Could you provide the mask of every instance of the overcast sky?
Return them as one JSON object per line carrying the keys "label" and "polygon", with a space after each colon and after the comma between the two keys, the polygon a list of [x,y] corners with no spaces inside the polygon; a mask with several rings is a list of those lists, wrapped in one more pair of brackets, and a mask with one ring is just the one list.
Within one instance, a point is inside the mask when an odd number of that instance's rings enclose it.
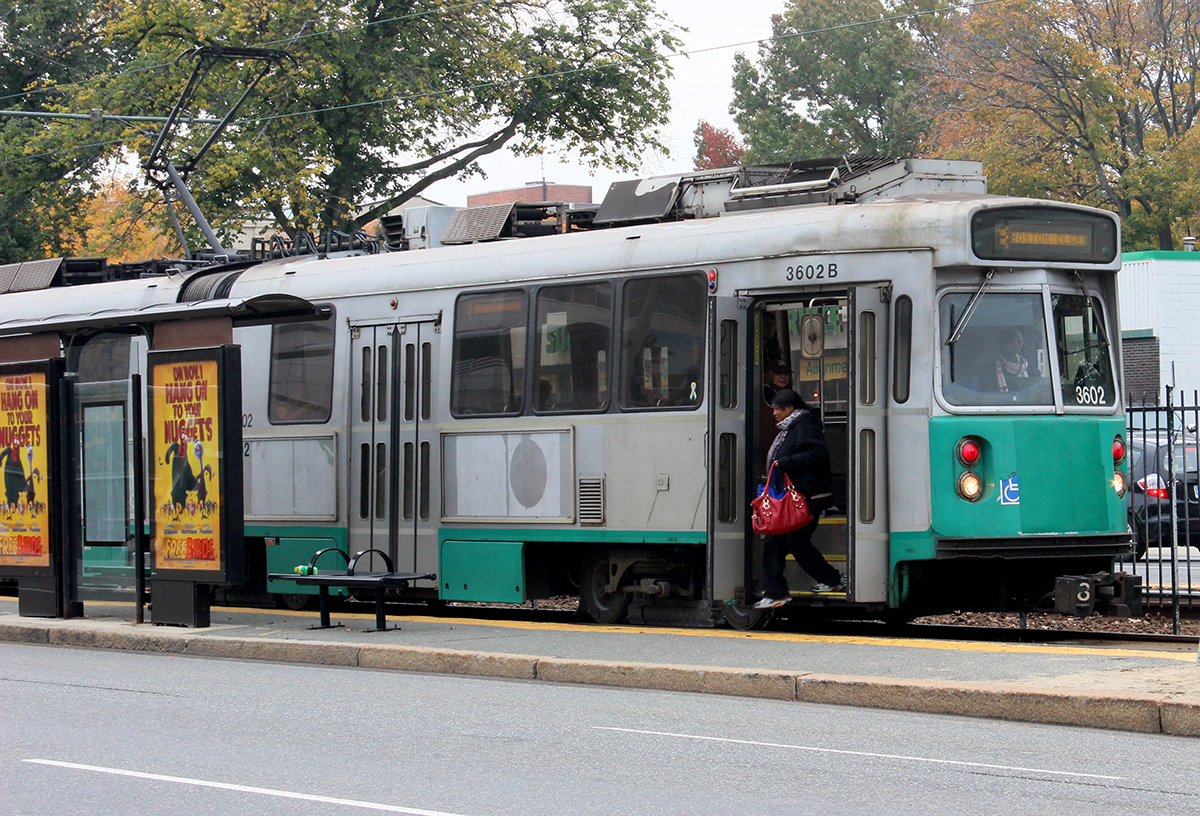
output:
{"label": "overcast sky", "polygon": [[[735,130],[728,109],[732,95],[731,76],[734,54],[740,51],[756,59],[758,50],[753,44],[732,48],[718,48],[770,37],[770,15],[782,11],[785,0],[745,0],[723,5],[686,0],[658,0],[658,6],[677,25],[687,28],[680,51],[712,50],[672,59],[675,76],[670,84],[672,117],[663,127],[663,142],[670,148],[670,157],[646,155],[640,175],[652,175],[691,170],[694,151],[693,134],[699,119],[705,119],[717,126]],[[465,206],[468,194],[519,186],[543,179],[542,158],[516,158],[504,150],[481,161],[489,177],[464,183],[448,180],[433,184],[425,196],[445,205]],[[601,201],[611,181],[636,176],[599,169],[593,173],[580,164],[561,164],[549,156],[545,158],[545,179],[551,183],[592,185],[594,202]]]}

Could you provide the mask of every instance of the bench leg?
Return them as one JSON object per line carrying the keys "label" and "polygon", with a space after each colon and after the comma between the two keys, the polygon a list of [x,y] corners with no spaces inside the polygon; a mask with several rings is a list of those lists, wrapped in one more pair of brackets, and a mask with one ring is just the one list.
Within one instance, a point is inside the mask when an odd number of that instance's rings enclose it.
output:
{"label": "bench leg", "polygon": [[328,587],[324,585],[318,586],[319,598],[320,628],[331,628]]}
{"label": "bench leg", "polygon": [[374,591],[375,599],[376,631],[386,631],[387,628],[384,601],[384,590],[382,586],[377,586]]}

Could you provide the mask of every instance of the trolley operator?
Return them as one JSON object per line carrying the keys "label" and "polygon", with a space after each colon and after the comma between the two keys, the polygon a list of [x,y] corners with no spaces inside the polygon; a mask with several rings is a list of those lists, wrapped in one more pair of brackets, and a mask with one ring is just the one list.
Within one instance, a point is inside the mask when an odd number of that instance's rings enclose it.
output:
{"label": "trolley operator", "polygon": [[812,543],[821,512],[830,506],[832,497],[830,460],[819,412],[809,406],[797,392],[791,389],[782,389],[771,399],[772,411],[779,432],[771,445],[767,455],[767,468],[774,461],[785,471],[798,491],[805,496],[813,518],[808,525],[786,534],[765,536],[764,545],[763,586],[764,596],[753,608],[762,609],[779,607],[791,600],[784,573],[787,553],[791,552],[798,565],[818,581],[811,592],[830,592],[845,591],[844,577],[838,569],[829,564]]}

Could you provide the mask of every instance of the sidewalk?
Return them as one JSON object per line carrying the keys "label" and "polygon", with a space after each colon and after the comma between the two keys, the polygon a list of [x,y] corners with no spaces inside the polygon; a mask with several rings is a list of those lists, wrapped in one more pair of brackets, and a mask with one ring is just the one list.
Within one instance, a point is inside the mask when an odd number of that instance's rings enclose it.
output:
{"label": "sidewalk", "polygon": [[1200,736],[1200,667],[1195,646],[1174,644],[1143,647],[1071,643],[1009,644],[772,632],[655,628],[389,615],[389,632],[367,632],[375,620],[369,611],[334,613],[333,621],[345,627],[318,630],[316,613],[213,607],[210,629],[190,629],[134,623],[132,607],[87,605],[85,619],[55,620],[17,617],[15,599],[0,599],[0,641],[347,666],[723,694],[1193,736]]}

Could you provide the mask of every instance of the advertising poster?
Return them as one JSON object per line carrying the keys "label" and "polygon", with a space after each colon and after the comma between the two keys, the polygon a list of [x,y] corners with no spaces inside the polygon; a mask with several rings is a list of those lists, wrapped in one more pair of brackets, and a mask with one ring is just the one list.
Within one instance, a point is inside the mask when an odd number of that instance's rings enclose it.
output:
{"label": "advertising poster", "polygon": [[149,440],[153,470],[152,493],[154,513],[154,537],[152,546],[157,570],[212,573],[224,570],[221,516],[222,464],[220,362],[214,358],[152,363],[150,375],[151,422]]}
{"label": "advertising poster", "polygon": [[48,378],[45,372],[0,373],[0,467],[3,473],[3,493],[0,497],[0,572],[6,567],[49,568],[51,550],[49,489],[50,435]]}

